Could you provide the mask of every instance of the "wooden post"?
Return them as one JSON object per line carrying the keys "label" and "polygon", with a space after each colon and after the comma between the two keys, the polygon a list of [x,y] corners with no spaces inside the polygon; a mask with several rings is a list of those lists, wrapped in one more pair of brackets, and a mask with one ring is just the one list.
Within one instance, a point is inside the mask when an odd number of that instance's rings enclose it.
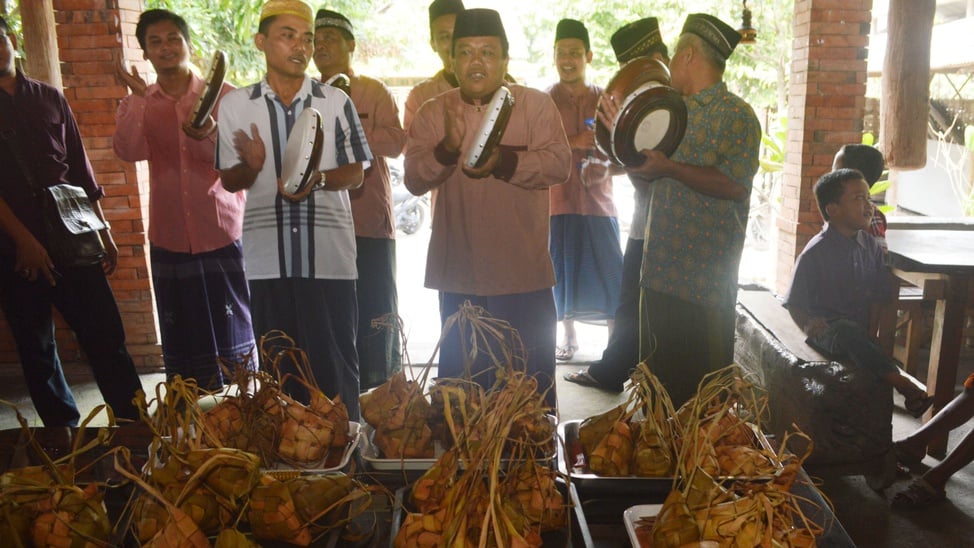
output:
{"label": "wooden post", "polygon": [[936,8],[936,0],[891,0],[889,5],[888,38],[882,81],[880,147],[890,168],[917,169],[924,167],[926,160],[926,141],[929,107],[930,52],[933,21]]}
{"label": "wooden post", "polygon": [[55,20],[52,0],[34,0],[20,3],[23,34],[23,46],[25,57],[24,63],[25,71],[30,77],[43,81],[58,89],[62,89],[62,82],[55,25]]}

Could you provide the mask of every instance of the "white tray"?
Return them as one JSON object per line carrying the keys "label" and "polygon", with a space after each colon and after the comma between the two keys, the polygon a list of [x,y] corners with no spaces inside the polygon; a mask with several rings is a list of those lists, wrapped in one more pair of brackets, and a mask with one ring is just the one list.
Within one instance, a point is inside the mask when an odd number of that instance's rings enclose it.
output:
{"label": "white tray", "polygon": [[623,514],[623,519],[633,548],[643,548],[640,544],[636,532],[636,524],[639,519],[646,517],[650,517],[657,516],[662,508],[662,504],[648,504],[646,505],[639,505],[633,506],[625,510]]}

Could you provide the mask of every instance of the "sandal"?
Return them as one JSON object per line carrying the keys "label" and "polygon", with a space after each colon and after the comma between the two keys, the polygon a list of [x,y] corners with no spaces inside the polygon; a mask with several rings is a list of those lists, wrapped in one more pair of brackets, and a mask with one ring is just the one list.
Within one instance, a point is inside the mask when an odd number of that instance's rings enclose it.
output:
{"label": "sandal", "polygon": [[921,477],[912,482],[902,491],[895,494],[891,502],[892,506],[897,508],[912,509],[918,509],[927,507],[945,500],[946,498],[945,490],[941,489],[936,489]]}
{"label": "sandal", "polygon": [[933,405],[934,399],[932,395],[924,394],[924,396],[906,399],[904,403],[905,408],[908,413],[915,418],[919,418]]}
{"label": "sandal", "polygon": [[598,388],[602,388],[602,386],[585,368],[572,373],[565,374],[563,378],[568,381],[582,386]]}
{"label": "sandal", "polygon": [[565,345],[563,346],[558,346],[556,349],[555,356],[556,360],[563,361],[569,361],[574,357],[575,353],[578,349],[578,345]]}

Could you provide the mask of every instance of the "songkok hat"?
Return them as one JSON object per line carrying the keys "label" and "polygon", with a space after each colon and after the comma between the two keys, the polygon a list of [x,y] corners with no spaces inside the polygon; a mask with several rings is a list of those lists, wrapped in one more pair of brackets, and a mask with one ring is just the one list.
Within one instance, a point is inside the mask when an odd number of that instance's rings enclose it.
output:
{"label": "songkok hat", "polygon": [[690,14],[686,20],[681,33],[691,33],[697,35],[705,42],[713,47],[724,60],[728,59],[741,38],[740,32],[710,14]]}
{"label": "songkok hat", "polygon": [[334,11],[323,9],[319,9],[315,17],[314,26],[315,29],[326,27],[334,27],[345,31],[352,40],[354,40],[354,31],[352,23],[343,15]]}
{"label": "songkok hat", "polygon": [[555,41],[572,38],[581,40],[584,43],[586,51],[590,50],[590,43],[589,34],[586,28],[582,22],[572,19],[563,19],[558,22],[556,29]]}
{"label": "songkok hat", "polygon": [[451,14],[457,14],[465,10],[462,0],[434,0],[429,6],[429,22],[432,23],[433,21],[441,16]]}
{"label": "songkok hat", "polygon": [[667,54],[667,50],[661,36],[657,18],[649,17],[632,22],[620,28],[611,36],[610,41],[619,64],[623,64],[637,57],[650,55],[656,51]]}
{"label": "songkok hat", "polygon": [[495,36],[500,38],[504,52],[508,51],[508,41],[499,13],[495,10],[479,8],[465,10],[457,15],[453,35],[453,43],[462,38],[481,36]]}
{"label": "songkok hat", "polygon": [[293,15],[302,18],[312,24],[314,22],[311,9],[305,2],[298,0],[269,0],[262,6],[260,17],[260,22],[272,16],[285,15]]}

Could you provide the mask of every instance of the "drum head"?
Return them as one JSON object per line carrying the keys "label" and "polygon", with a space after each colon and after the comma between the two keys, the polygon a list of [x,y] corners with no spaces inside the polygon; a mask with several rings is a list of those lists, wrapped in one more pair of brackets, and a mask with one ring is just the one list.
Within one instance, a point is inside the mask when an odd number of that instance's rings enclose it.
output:
{"label": "drum head", "polygon": [[287,198],[299,198],[307,194],[312,178],[317,171],[321,156],[323,139],[321,115],[316,109],[310,107],[303,110],[295,122],[287,141],[283,162],[281,176],[281,191]]}
{"label": "drum head", "polygon": [[465,162],[466,167],[475,169],[481,167],[499,143],[507,126],[514,104],[514,98],[507,86],[501,86],[494,94],[489,104],[485,115],[472,146],[467,155]]}
{"label": "drum head", "polygon": [[226,55],[223,51],[217,50],[214,55],[203,91],[197,101],[190,119],[191,126],[198,129],[205,125],[206,120],[210,115],[216,103],[223,85],[226,73],[227,65],[227,59]]}
{"label": "drum head", "polygon": [[[619,102],[619,109],[610,129],[597,118],[595,134],[597,147],[613,161],[619,164],[629,166],[639,165],[645,159],[639,151],[646,149],[661,151],[668,156],[673,153],[682,140],[686,127],[686,107],[679,92],[670,87],[669,71],[661,61],[640,56],[624,65],[608,84],[604,94],[616,97]],[[603,109],[600,101],[599,110]]]}
{"label": "drum head", "polygon": [[651,89],[641,90],[627,103],[620,110],[613,134],[612,146],[614,154],[620,163],[627,166],[638,166],[645,159],[640,150],[657,150],[668,156],[674,152],[681,142],[686,129],[687,110],[680,94],[668,86],[659,86]]}

